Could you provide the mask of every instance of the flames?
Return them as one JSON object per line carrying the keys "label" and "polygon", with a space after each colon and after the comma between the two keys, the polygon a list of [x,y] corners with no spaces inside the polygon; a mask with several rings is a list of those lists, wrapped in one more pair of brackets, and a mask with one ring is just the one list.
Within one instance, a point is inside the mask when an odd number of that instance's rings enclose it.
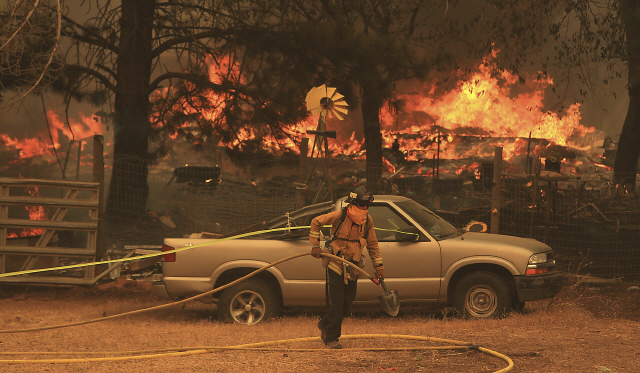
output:
{"label": "flames", "polygon": [[573,146],[571,139],[581,137],[596,130],[581,125],[579,104],[571,105],[563,116],[542,110],[545,89],[553,84],[553,80],[541,73],[537,77],[524,82],[518,77],[507,71],[497,69],[495,62],[496,51],[478,66],[478,71],[467,80],[459,82],[454,89],[442,95],[436,95],[437,84],[427,85],[420,89],[423,94],[406,94],[398,97],[406,102],[403,117],[395,117],[385,110],[381,114],[385,147],[391,147],[396,138],[400,143],[400,149],[416,154],[413,158],[433,158],[440,149],[439,158],[453,159],[494,156],[492,147],[461,146],[465,137],[489,137],[497,139],[491,146],[502,146],[505,159],[527,152],[528,138],[545,139],[558,145]]}
{"label": "flames", "polygon": [[[59,114],[52,110],[48,110],[46,113],[50,129],[49,133],[44,132],[38,134],[34,137],[20,140],[9,136],[5,134],[0,134],[0,142],[10,149],[14,149],[19,158],[47,157],[51,157],[66,144],[73,140],[77,143],[84,145],[88,139],[97,134],[102,134],[106,132],[105,125],[94,116],[89,117],[81,114],[81,123],[70,118],[67,126],[60,118]],[[49,163],[55,162],[55,159],[50,159]]]}
{"label": "flames", "polygon": [[[498,69],[494,60],[499,52],[495,51],[478,65],[477,72],[468,79],[457,83],[454,88],[444,93],[438,93],[438,83],[428,84],[417,88],[418,94],[403,94],[397,98],[406,103],[401,113],[394,115],[385,108],[380,112],[383,143],[386,148],[396,148],[405,154],[407,160],[480,158],[493,156],[495,146],[503,147],[503,157],[507,160],[516,155],[532,152],[540,155],[544,150],[530,144],[529,138],[544,139],[551,143],[563,146],[581,147],[572,140],[579,139],[596,129],[581,125],[580,105],[576,103],[570,106],[563,115],[543,110],[544,91],[553,85],[553,79],[541,73],[535,77],[524,81],[508,71]],[[355,138],[355,130],[348,139],[344,134],[351,132],[343,127],[351,122],[331,122],[338,131],[338,139],[330,141],[329,148],[333,155],[346,155],[356,159],[364,159],[363,142]],[[300,123],[292,130],[302,133],[309,129],[315,129],[315,124],[308,120]],[[463,166],[454,172],[458,174],[465,170],[471,170],[479,166],[474,161],[468,166]],[[385,159],[385,168],[393,173],[395,168]],[[422,175],[428,175],[433,171],[424,171]]]}
{"label": "flames", "polygon": [[[29,215],[29,220],[48,220],[48,211],[42,206],[24,206]],[[24,229],[19,233],[8,233],[7,238],[27,237],[32,236],[37,236],[43,234],[45,230],[43,229]],[[39,192],[38,187],[34,187],[33,190],[30,188],[26,188],[28,193],[33,196],[39,196]]]}
{"label": "flames", "polygon": [[[504,158],[508,159],[515,155],[541,151],[530,144],[528,138],[545,139],[554,144],[566,146],[576,145],[571,141],[595,130],[580,124],[581,119],[579,103],[572,105],[561,115],[543,110],[544,91],[553,85],[553,79],[543,74],[524,80],[508,71],[498,69],[494,60],[499,52],[495,51],[478,65],[476,73],[445,92],[440,92],[442,85],[436,82],[413,88],[418,94],[403,94],[397,97],[406,103],[400,113],[393,114],[384,108],[380,113],[383,143],[386,148],[396,148],[409,160],[482,158],[493,156],[493,147],[502,145]],[[81,116],[81,121],[65,125],[54,111],[47,111],[52,133],[22,140],[0,134],[0,142],[17,151],[21,158],[52,155],[54,149],[60,150],[64,143],[86,139],[95,134],[103,134],[106,130],[104,124],[95,117]],[[363,139],[356,134],[361,132],[360,124],[347,117],[346,121],[328,121],[328,129],[337,129],[337,139],[329,139],[329,148],[333,156],[344,155],[356,159],[364,159]],[[264,147],[277,152],[285,148],[297,152],[297,145],[291,140],[276,140],[274,136],[265,135],[249,128],[237,130],[235,140],[225,146],[240,147],[243,141],[259,138],[264,139]],[[207,105],[200,107],[181,99],[175,106],[187,114],[198,111],[208,119],[220,118],[225,107],[225,97],[210,92]],[[242,77],[237,67],[229,57],[216,62],[209,61],[209,74],[211,82],[220,83],[223,78],[242,82]],[[298,138],[317,126],[317,122],[310,117],[286,129],[291,138]],[[165,98],[171,94],[170,89],[165,87],[154,99]],[[184,123],[184,127],[195,131],[194,123]],[[161,124],[156,115],[152,113],[151,120]],[[392,170],[393,165],[384,163],[387,169]]]}
{"label": "flames", "polygon": [[[436,169],[436,163],[423,163],[414,170],[417,175],[432,176],[436,173],[460,174],[467,171],[478,176],[479,158],[493,158],[494,146],[502,146],[504,159],[527,153],[541,154],[540,141],[531,144],[530,139],[544,139],[549,144],[581,148],[575,141],[596,130],[581,124],[580,104],[571,105],[562,115],[544,110],[544,91],[553,85],[553,79],[541,73],[532,78],[525,79],[496,67],[496,51],[480,63],[473,75],[443,92],[440,83],[434,82],[407,89],[418,93],[398,95],[404,106],[397,114],[383,108],[380,113],[383,146],[408,160],[471,159],[454,170]],[[54,151],[70,153],[71,141],[82,147],[94,134],[107,134],[106,124],[98,117],[81,115],[79,121],[70,118],[67,125],[53,109],[46,112],[50,133],[41,133],[32,138],[18,139],[0,133],[0,143],[16,153],[18,159],[7,161],[8,164],[36,157],[48,158],[50,164],[55,162]],[[329,139],[329,149],[333,156],[341,155],[360,160],[365,158],[360,125],[348,115],[345,121],[329,121],[326,129],[337,131],[337,139]],[[280,140],[248,128],[237,130],[235,140],[225,146],[241,148],[242,141],[263,138],[264,147],[276,153],[284,149],[297,152],[297,145],[290,139]],[[175,107],[187,114],[198,112],[211,121],[223,115],[226,96],[210,93],[206,105],[194,106],[197,101],[178,100]],[[238,81],[242,80],[241,74],[231,59],[227,58],[215,63],[209,60],[209,75],[212,82],[221,83],[223,78]],[[285,130],[291,138],[299,138],[317,127],[317,122],[310,116]],[[31,220],[47,219],[47,211],[42,207],[26,207]],[[395,176],[398,166],[389,159],[383,159],[385,170]],[[169,98],[172,93],[169,87],[158,91],[152,100]],[[24,230],[18,234],[24,236],[41,234],[43,230]],[[187,131],[198,131],[193,123],[183,123]],[[309,153],[317,154],[321,147],[310,146]],[[154,122],[163,125],[155,113],[149,117]],[[593,163],[597,166],[610,170],[607,166]],[[576,160],[575,165],[580,165],[581,161]],[[175,133],[169,137],[175,139]]]}

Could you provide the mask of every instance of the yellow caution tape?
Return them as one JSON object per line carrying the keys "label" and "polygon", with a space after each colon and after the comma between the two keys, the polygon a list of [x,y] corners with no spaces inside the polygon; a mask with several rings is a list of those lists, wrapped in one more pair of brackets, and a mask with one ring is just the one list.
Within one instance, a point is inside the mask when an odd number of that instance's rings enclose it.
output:
{"label": "yellow caution tape", "polygon": [[[280,231],[284,231],[310,228],[310,226],[297,226],[295,227],[276,228],[272,229],[256,231],[218,239],[217,239],[200,244],[172,250],[126,258],[109,260],[96,262],[83,263],[63,266],[29,270],[5,273],[0,273],[0,278],[5,277],[9,277],[27,274],[59,270],[92,266],[104,264],[123,262],[134,261],[183,251],[216,243],[253,236],[266,233]],[[394,231],[389,229],[373,228],[375,229],[387,231]],[[416,234],[407,232],[395,231],[398,232],[408,234]]]}

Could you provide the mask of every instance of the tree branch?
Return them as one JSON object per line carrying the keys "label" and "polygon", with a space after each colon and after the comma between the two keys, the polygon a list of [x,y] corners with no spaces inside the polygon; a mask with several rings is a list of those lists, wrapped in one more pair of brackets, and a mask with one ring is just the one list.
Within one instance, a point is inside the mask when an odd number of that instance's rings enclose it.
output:
{"label": "tree branch", "polygon": [[159,88],[161,82],[165,80],[178,79],[191,82],[199,85],[203,85],[210,89],[223,90],[225,86],[215,83],[209,81],[208,79],[205,81],[203,76],[198,74],[190,73],[168,72],[157,77],[150,83],[149,88],[149,94],[155,90]]}
{"label": "tree branch", "polygon": [[[85,34],[82,34],[75,32],[65,35],[77,41],[90,44],[96,46],[109,50],[115,53],[119,53],[119,48],[114,44],[110,42],[106,39],[100,35],[95,33],[81,25],[70,19],[64,16],[66,22],[81,30],[85,32]],[[96,38],[92,38],[87,35],[92,35]]]}
{"label": "tree branch", "polygon": [[[16,30],[6,42],[1,46],[0,45],[0,50],[1,50],[7,45],[11,42],[12,39],[16,37],[20,31],[25,25],[29,23],[28,21],[33,14],[37,8],[40,0],[36,0],[35,4],[31,10],[27,15],[24,20]],[[14,13],[16,12],[12,12],[12,14]],[[16,6],[17,8],[17,3]]]}
{"label": "tree branch", "polygon": [[229,29],[223,30],[216,29],[200,33],[178,37],[164,42],[159,45],[152,51],[151,56],[152,58],[156,58],[173,47],[190,41],[208,38],[219,37],[225,36],[231,34],[233,31]]}
{"label": "tree branch", "polygon": [[[37,87],[44,77],[46,73],[54,58],[56,51],[60,45],[61,29],[62,20],[61,22],[62,12],[60,0],[57,0],[57,28],[55,41],[53,49],[50,54],[49,58],[40,75],[37,79],[26,92],[16,99],[16,97],[9,102],[8,107],[23,99]],[[32,14],[35,10],[35,6],[34,8],[30,14]]]}
{"label": "tree branch", "polygon": [[67,68],[74,69],[76,70],[92,76],[99,80],[105,87],[115,93],[119,92],[118,91],[117,87],[106,77],[98,72],[90,68],[83,66],[75,64],[76,65],[67,65],[66,69]]}

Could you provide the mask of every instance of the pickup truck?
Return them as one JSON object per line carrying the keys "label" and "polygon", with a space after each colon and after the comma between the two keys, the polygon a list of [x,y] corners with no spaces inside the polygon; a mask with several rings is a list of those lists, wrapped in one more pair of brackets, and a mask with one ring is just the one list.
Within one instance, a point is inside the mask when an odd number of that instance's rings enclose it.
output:
{"label": "pickup truck", "polygon": [[[377,195],[368,212],[374,223],[384,263],[387,289],[398,290],[401,305],[453,307],[460,316],[471,318],[497,318],[524,307],[525,302],[551,298],[560,291],[565,277],[556,269],[552,248],[534,239],[494,234],[462,231],[413,200],[400,196]],[[153,282],[152,289],[157,296],[173,299],[181,299],[206,292],[231,282],[271,263],[295,254],[309,252],[308,229],[299,229],[219,242],[201,238],[168,238],[164,240],[163,252],[196,245],[193,249],[162,255],[160,281]],[[284,308],[322,308],[327,306],[325,271],[319,259],[305,256],[279,264],[200,301],[217,303],[219,320],[252,325],[276,316]],[[309,224],[311,217],[344,207],[346,203],[343,197],[334,203],[329,202],[309,206],[264,224],[261,229]],[[360,280],[354,306],[370,304],[370,309],[378,308],[377,296],[383,291],[372,282]],[[369,260],[364,271],[375,273]],[[326,238],[329,233],[326,226],[323,232]]]}

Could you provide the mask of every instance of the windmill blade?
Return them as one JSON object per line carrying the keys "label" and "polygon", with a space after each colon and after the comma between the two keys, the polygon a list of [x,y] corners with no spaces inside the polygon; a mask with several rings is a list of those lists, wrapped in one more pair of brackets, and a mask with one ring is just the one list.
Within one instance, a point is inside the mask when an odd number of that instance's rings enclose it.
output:
{"label": "windmill blade", "polygon": [[312,88],[308,93],[306,97],[306,106],[308,111],[312,111],[317,108],[321,108],[320,100],[325,97],[326,92],[326,88],[324,84],[320,86]]}
{"label": "windmill blade", "polygon": [[338,111],[344,114],[347,114],[348,112],[349,111],[345,108],[343,108],[338,106],[334,106],[334,110]]}
{"label": "windmill blade", "polygon": [[[344,120],[343,115],[348,113],[348,105],[344,100],[344,96],[337,92],[336,87],[328,87],[324,84],[320,86],[312,88],[307,94],[305,101],[307,109],[314,117],[319,117],[319,121],[325,121],[327,117],[330,118],[336,118],[339,120]],[[322,104],[324,100],[324,105]]]}
{"label": "windmill blade", "polygon": [[313,108],[315,109],[310,110],[310,113],[315,117],[320,116],[323,109],[320,105],[319,107]]}
{"label": "windmill blade", "polygon": [[339,120],[343,120],[343,118],[338,112],[334,111],[329,111]]}
{"label": "windmill blade", "polygon": [[332,87],[327,87],[326,89],[326,93],[325,97],[331,98],[334,93],[336,90],[336,88]]}

